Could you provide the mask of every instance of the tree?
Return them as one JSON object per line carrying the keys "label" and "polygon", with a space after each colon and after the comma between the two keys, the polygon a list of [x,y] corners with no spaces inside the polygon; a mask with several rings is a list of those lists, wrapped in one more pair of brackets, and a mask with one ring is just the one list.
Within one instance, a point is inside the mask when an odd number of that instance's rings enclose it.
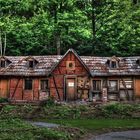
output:
{"label": "tree", "polygon": [[18,1],[12,0],[0,0],[0,29],[3,34],[6,33],[7,39],[7,48],[6,55],[29,55],[52,54],[61,54],[65,53],[68,48],[73,48],[77,50],[79,54],[84,55],[103,55],[107,56],[114,55],[124,56],[135,55],[139,55],[140,51],[140,23],[139,18],[140,12],[140,8],[137,1],[129,0],[120,1],[122,0],[50,0],[38,0],[40,1],[32,0],[22,0]]}

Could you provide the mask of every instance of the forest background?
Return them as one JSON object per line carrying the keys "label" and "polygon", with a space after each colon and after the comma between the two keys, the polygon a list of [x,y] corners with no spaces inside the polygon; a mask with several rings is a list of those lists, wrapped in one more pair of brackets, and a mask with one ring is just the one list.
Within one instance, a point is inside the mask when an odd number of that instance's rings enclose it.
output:
{"label": "forest background", "polygon": [[74,49],[81,55],[108,56],[116,55],[117,56],[134,56],[140,54],[140,0],[0,0],[0,46],[6,46],[6,55],[42,55],[63,54],[70,48]]}

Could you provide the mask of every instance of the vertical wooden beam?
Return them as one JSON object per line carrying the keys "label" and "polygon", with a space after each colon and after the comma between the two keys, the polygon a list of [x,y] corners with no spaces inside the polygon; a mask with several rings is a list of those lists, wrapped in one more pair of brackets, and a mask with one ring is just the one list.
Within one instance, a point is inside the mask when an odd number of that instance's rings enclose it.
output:
{"label": "vertical wooden beam", "polygon": [[128,101],[130,100],[129,95],[129,93],[124,80],[121,76],[122,83],[125,89],[126,96]]}
{"label": "vertical wooden beam", "polygon": [[59,66],[58,67],[59,74],[61,74],[61,72]]}
{"label": "vertical wooden beam", "polygon": [[[24,87],[22,86],[22,101],[24,98]],[[23,77],[22,79],[22,84],[23,86]]]}
{"label": "vertical wooden beam", "polygon": [[132,77],[133,87],[133,102],[135,99],[135,76]]}
{"label": "vertical wooden beam", "polygon": [[70,51],[70,62],[72,59],[72,53]]}
{"label": "vertical wooden beam", "polygon": [[11,79],[9,79],[8,88],[8,98],[10,98],[10,91]]}
{"label": "vertical wooden beam", "polygon": [[15,88],[13,94],[11,98],[15,97],[14,96],[18,86],[20,81],[20,77],[18,80]]}
{"label": "vertical wooden beam", "polygon": [[60,101],[60,98],[61,100],[60,96],[56,83],[55,78],[53,75],[53,79],[56,91],[57,95]]}
{"label": "vertical wooden beam", "polygon": [[40,87],[41,83],[41,79],[38,79],[38,84],[39,84],[37,92],[38,92],[38,97],[37,97],[39,101],[40,96],[39,92],[40,94],[41,85]]}
{"label": "vertical wooden beam", "polygon": [[63,98],[66,102],[66,80],[63,74],[63,86],[64,88],[63,92],[64,90]]}

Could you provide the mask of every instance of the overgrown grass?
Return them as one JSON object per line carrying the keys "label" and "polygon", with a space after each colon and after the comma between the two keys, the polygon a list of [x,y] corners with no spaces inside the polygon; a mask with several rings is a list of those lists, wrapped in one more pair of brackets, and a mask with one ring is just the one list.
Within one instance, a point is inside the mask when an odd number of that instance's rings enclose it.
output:
{"label": "overgrown grass", "polygon": [[65,140],[69,139],[69,138],[68,134],[61,132],[60,132],[46,128],[41,128],[33,126],[22,120],[18,119],[9,119],[11,118],[4,120],[0,120],[0,140],[55,140],[53,139],[58,140]]}
{"label": "overgrown grass", "polygon": [[95,107],[92,105],[68,105],[70,104],[64,105],[60,105],[49,102],[49,104],[45,104],[40,106],[34,106],[27,104],[29,105],[15,106],[7,105],[2,108],[0,112],[0,118],[13,118],[40,119],[40,118],[43,119],[70,119],[68,118],[75,119],[86,119],[105,118],[109,118],[128,119],[140,119],[140,104],[125,104],[115,103],[104,105],[100,105]]}
{"label": "overgrown grass", "polygon": [[[93,131],[97,130],[108,129],[116,129],[120,128],[123,129],[127,129],[140,128],[140,105],[138,104],[123,104],[117,103],[113,104],[101,105],[95,107],[92,105],[75,105],[71,104],[63,105],[54,104],[53,102],[48,102],[50,103],[44,103],[40,106],[24,105],[17,106],[7,105],[1,106],[0,111],[0,140],[23,140],[21,139],[28,140],[49,140],[53,139],[57,140],[62,139],[60,140],[70,139],[71,135],[69,134],[69,130],[73,133],[76,129],[70,129],[67,131],[62,132],[65,128],[61,130],[52,130],[45,128],[38,128],[26,123],[25,121],[21,120],[22,119],[32,119],[38,121],[44,121],[57,123],[72,127],[77,127],[81,129]],[[80,134],[79,132],[78,135]]]}
{"label": "overgrown grass", "polygon": [[71,120],[45,120],[48,122],[58,123],[58,124],[74,127],[76,127],[88,130],[97,130],[106,129],[110,128],[108,129],[122,128],[127,129],[140,128],[140,120],[135,120],[137,119],[132,120],[120,119],[77,119],[73,120],[69,119]]}

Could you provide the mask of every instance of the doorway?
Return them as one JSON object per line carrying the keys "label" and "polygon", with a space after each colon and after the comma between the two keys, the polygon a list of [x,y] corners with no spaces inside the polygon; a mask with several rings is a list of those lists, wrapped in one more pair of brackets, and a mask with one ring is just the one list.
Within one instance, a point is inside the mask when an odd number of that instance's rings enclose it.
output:
{"label": "doorway", "polygon": [[73,101],[77,99],[76,85],[76,78],[66,78],[66,100],[69,101]]}

